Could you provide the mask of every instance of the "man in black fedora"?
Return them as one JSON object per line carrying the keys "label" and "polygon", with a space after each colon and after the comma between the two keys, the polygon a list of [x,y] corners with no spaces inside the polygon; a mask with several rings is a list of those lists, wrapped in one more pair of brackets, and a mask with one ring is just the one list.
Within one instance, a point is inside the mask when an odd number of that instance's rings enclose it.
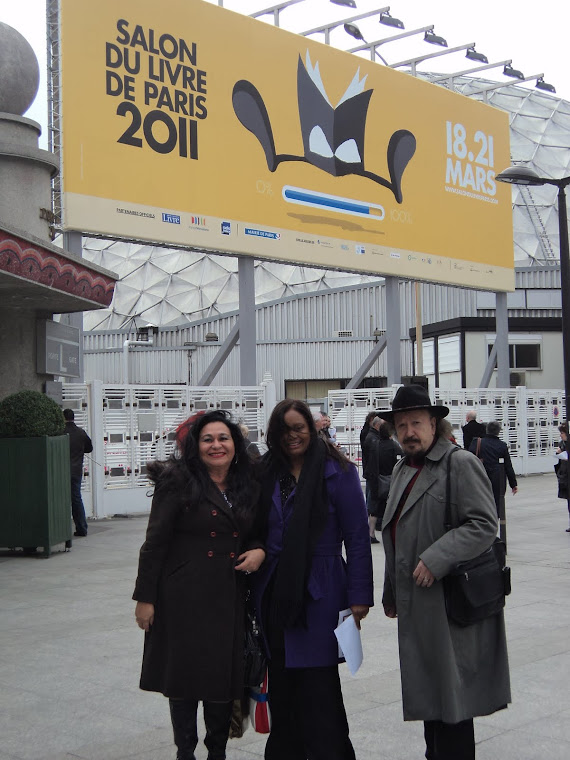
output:
{"label": "man in black fedora", "polygon": [[[390,411],[380,411],[379,415],[393,424],[405,456],[394,468],[389,496],[382,524],[382,536],[386,558],[383,604],[386,616],[398,619],[398,629],[404,720],[423,720],[427,760],[475,760],[474,717],[493,713],[510,703],[510,684],[503,612],[466,627],[460,627],[447,618],[442,580],[457,563],[477,556],[493,543],[498,527],[495,505],[489,481],[481,462],[469,452],[458,448],[439,433],[440,422],[449,412],[448,407],[433,405],[427,391],[418,384],[398,388]],[[447,467],[450,453],[457,448],[451,460],[451,506],[453,527],[446,531],[445,516]]]}

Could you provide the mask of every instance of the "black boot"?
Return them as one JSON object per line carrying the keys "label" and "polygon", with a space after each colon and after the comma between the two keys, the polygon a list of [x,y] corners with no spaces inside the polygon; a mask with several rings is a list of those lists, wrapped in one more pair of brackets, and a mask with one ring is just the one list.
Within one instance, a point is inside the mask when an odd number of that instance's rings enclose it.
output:
{"label": "black boot", "polygon": [[226,756],[226,747],[228,739],[232,712],[232,702],[223,703],[211,702],[204,702],[204,719],[207,733],[204,742],[208,750],[208,760],[225,760]]}
{"label": "black boot", "polygon": [[170,712],[174,736],[174,742],[177,748],[177,753],[176,760],[195,760],[194,751],[198,742],[197,724],[196,719],[198,702],[193,700],[169,699]]}

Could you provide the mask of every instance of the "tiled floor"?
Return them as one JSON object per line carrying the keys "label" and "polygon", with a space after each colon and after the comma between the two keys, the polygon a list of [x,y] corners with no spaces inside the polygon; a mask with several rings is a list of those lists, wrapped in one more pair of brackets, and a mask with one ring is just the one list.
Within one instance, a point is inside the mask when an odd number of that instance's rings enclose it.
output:
{"label": "tiled floor", "polygon": [[[0,551],[0,760],[175,760],[167,701],[162,696],[142,692],[137,688],[143,635],[134,623],[131,595],[136,571],[138,549],[143,540],[146,516],[92,523],[87,539],[75,539],[72,550],[43,559]],[[509,562],[513,570],[513,591],[506,609],[514,702],[507,710],[476,721],[477,760],[568,760],[570,753],[570,534],[564,533],[568,523],[565,502],[557,499],[554,474],[521,479],[519,494],[507,497]],[[424,757],[422,724],[402,722],[395,622],[384,617],[378,593],[377,605],[363,624],[365,663],[354,679],[341,667],[346,703],[357,760],[420,760]],[[260,760],[266,740],[249,729],[241,740],[232,740],[228,746],[228,760]],[[382,588],[383,552],[380,544],[373,547],[377,589]],[[197,760],[207,757],[202,743],[197,750]]]}

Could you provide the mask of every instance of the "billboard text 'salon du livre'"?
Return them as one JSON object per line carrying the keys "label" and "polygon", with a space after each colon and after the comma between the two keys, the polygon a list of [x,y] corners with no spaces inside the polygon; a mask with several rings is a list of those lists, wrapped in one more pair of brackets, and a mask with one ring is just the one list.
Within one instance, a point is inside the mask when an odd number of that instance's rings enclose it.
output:
{"label": "billboard text 'salon du livre'", "polygon": [[88,0],[61,0],[62,102],[65,227],[88,233],[222,251],[348,270],[410,277],[495,290],[511,290],[514,285],[510,188],[496,183],[494,173],[509,164],[509,127],[506,113],[426,82],[199,0],[166,0],[159,5],[148,0],[100,0],[95,15]]}

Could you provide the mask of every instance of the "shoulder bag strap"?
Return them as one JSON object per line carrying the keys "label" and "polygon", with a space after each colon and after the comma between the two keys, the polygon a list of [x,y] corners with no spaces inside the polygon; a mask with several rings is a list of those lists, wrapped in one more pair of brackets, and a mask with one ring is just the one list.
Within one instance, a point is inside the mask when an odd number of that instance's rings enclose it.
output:
{"label": "shoulder bag strap", "polygon": [[446,492],[445,521],[444,526],[446,531],[452,530],[451,509],[450,505],[451,489],[451,457],[459,448],[457,447],[452,449],[447,458]]}
{"label": "shoulder bag strap", "polygon": [[477,437],[476,455],[479,459],[480,457],[481,445],[481,441],[482,441],[481,437]]}

